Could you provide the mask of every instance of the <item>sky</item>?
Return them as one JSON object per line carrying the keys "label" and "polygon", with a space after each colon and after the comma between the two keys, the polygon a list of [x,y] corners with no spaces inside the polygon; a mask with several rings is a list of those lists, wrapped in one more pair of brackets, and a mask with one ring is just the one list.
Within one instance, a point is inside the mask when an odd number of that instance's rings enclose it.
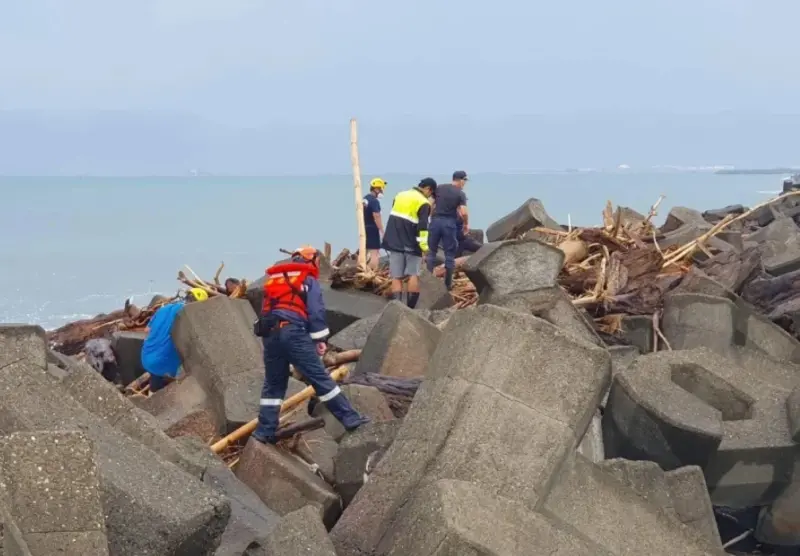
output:
{"label": "sky", "polygon": [[[39,119],[58,119],[62,136],[96,125],[97,114],[137,121],[143,111],[164,122],[162,132],[179,134],[192,162],[220,144],[187,145],[199,126],[210,136],[250,129],[305,130],[343,126],[354,116],[376,135],[401,130],[404,145],[413,141],[415,127],[423,136],[442,129],[467,128],[482,136],[523,115],[549,119],[555,129],[599,118],[656,119],[663,116],[732,113],[745,118],[800,113],[800,74],[796,70],[800,49],[792,34],[800,14],[797,0],[657,0],[475,1],[406,0],[398,3],[357,0],[273,2],[269,0],[69,0],[0,1],[0,109],[23,129],[33,129]],[[487,166],[525,166],[524,161],[505,161],[499,153]],[[596,162],[588,152],[575,154],[575,165]],[[227,157],[216,165],[230,169],[241,163]],[[38,143],[47,142],[56,132],[39,130]],[[117,129],[103,132],[125,134],[129,122]],[[544,156],[530,165],[548,166]],[[503,139],[517,143],[524,135]],[[610,140],[623,139],[619,129]],[[717,132],[725,137],[725,123]]]}

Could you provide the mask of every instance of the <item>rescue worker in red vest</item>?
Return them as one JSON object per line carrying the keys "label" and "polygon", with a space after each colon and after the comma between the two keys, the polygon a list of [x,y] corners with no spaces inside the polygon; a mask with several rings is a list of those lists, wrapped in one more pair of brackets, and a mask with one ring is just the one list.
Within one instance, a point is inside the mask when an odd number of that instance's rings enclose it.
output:
{"label": "rescue worker in red vest", "polygon": [[261,397],[258,424],[252,436],[262,443],[275,443],[275,433],[278,426],[280,409],[287,390],[291,363],[313,387],[318,398],[342,424],[349,432],[370,421],[355,410],[337,384],[328,375],[321,360],[327,349],[325,341],[329,334],[325,316],[325,308],[321,289],[318,281],[320,252],[312,247],[302,247],[293,253],[291,262],[276,264],[266,270],[267,278],[264,287],[264,298],[261,316],[255,327],[255,334],[262,337],[266,375]]}

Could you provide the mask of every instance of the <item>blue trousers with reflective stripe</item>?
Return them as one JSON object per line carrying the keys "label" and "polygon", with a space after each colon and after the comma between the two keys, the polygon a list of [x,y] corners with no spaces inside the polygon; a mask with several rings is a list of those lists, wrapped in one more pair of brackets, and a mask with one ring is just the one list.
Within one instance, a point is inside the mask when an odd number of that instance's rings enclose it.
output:
{"label": "blue trousers with reflective stripe", "polygon": [[313,387],[317,396],[346,429],[353,429],[362,424],[362,417],[352,407],[337,385],[327,373],[316,351],[315,344],[304,327],[294,324],[288,324],[262,339],[264,347],[265,379],[262,391],[260,408],[257,427],[253,434],[261,442],[272,442],[278,425],[281,404],[287,392],[291,364],[304,376]]}

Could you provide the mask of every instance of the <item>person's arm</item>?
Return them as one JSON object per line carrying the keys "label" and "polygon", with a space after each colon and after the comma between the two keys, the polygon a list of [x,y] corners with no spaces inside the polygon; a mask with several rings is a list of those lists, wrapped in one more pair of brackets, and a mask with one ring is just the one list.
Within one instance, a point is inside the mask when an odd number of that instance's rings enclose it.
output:
{"label": "person's arm", "polygon": [[466,235],[469,231],[469,215],[467,207],[467,201],[466,194],[462,191],[460,194],[460,203],[458,207],[458,213],[461,218],[463,222],[463,233]]}
{"label": "person's arm", "polygon": [[428,252],[428,222],[431,210],[431,205],[428,203],[424,203],[418,211],[418,222],[417,226],[418,230],[417,241],[423,253]]}
{"label": "person's arm", "polygon": [[330,335],[326,320],[326,312],[322,292],[319,283],[316,279],[310,277],[305,280],[304,286],[306,287],[306,305],[308,316],[310,338],[316,342],[324,342],[326,338]]}
{"label": "person's arm", "polygon": [[376,199],[374,203],[373,214],[374,220],[381,236],[383,237],[384,231],[381,213],[381,207],[380,202]]}

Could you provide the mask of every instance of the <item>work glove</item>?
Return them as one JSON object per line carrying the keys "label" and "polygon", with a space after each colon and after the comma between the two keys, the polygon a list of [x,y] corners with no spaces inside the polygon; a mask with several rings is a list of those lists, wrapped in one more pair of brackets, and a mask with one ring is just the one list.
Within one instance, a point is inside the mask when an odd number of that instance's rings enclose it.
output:
{"label": "work glove", "polygon": [[427,253],[429,249],[428,244],[428,230],[419,233],[419,236],[417,237],[417,241],[423,253]]}

